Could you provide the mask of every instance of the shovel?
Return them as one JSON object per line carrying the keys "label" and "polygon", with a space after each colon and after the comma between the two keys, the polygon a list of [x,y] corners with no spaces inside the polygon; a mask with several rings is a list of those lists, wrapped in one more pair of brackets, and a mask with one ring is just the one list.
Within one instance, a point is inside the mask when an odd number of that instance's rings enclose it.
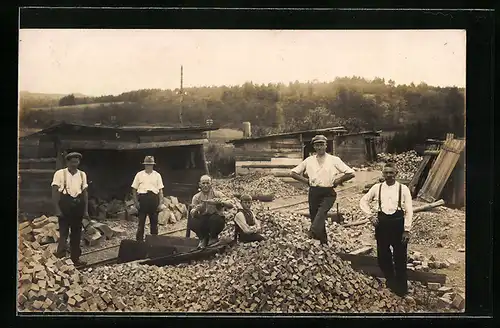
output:
{"label": "shovel", "polygon": [[337,213],[333,213],[331,216],[331,222],[343,223],[344,222],[344,218],[342,214],[339,211],[339,205],[337,202]]}

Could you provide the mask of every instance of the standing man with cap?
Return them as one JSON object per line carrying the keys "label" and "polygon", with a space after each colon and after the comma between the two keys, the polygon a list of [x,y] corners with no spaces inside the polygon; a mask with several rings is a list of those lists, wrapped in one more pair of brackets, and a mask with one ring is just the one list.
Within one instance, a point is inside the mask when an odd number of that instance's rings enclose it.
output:
{"label": "standing man with cap", "polygon": [[145,228],[146,216],[148,216],[150,221],[150,231],[151,235],[158,235],[158,208],[160,204],[163,204],[163,189],[164,187],[162,177],[157,171],[153,170],[154,165],[156,164],[153,156],[146,156],[143,163],[145,169],[136,174],[131,186],[133,195],[132,195],[135,207],[138,209],[138,228],[136,236],[136,241],[143,241]]}
{"label": "standing man with cap", "polygon": [[[396,181],[397,169],[389,163],[384,166],[383,175],[385,182],[375,184],[361,199],[359,204],[361,209],[366,215],[370,217],[372,223],[375,227],[375,235],[377,246],[377,254],[379,266],[386,279],[386,285],[399,296],[403,296],[408,292],[407,279],[407,245],[413,216],[412,197],[408,187]],[[376,212],[370,208],[370,202],[376,198],[378,204]],[[389,249],[392,245],[393,252]]]}
{"label": "standing man with cap", "polygon": [[[336,199],[336,195],[335,188],[339,185],[353,178],[354,178],[354,170],[349,167],[338,157],[326,153],[327,143],[327,138],[323,135],[316,135],[312,140],[316,154],[308,157],[301,163],[291,171],[291,177],[308,185],[309,189],[308,199],[311,224],[311,228],[309,234],[310,237],[320,240],[321,244],[327,244],[327,235],[325,225],[327,218],[327,214],[333,205]],[[340,178],[334,178],[340,173],[344,174]],[[303,173],[307,174],[308,178],[304,177]]]}
{"label": "standing man with cap", "polygon": [[234,206],[226,200],[225,194],[213,189],[211,176],[203,175],[200,179],[199,184],[201,191],[193,196],[190,208],[191,208],[190,213],[191,218],[188,223],[189,224],[188,228],[196,233],[199,240],[198,248],[203,248],[214,243],[218,242],[218,236],[225,226],[224,208],[231,208]]}
{"label": "standing man with cap", "polygon": [[80,153],[72,152],[65,156],[67,167],[59,170],[55,172],[52,183],[52,196],[59,225],[59,232],[60,236],[57,249],[55,255],[61,258],[65,256],[67,251],[66,246],[68,234],[70,238],[70,252],[71,258],[75,266],[85,265],[85,262],[79,260],[81,253],[80,247],[83,217],[88,217],[88,186],[86,173],[78,169],[82,156]]}

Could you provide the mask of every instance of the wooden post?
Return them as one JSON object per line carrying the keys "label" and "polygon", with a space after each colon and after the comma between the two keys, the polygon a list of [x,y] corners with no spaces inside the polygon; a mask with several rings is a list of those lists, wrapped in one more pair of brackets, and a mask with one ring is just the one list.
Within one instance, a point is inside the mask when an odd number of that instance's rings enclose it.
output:
{"label": "wooden post", "polygon": [[204,165],[205,174],[208,175],[209,175],[209,170],[207,161],[206,156],[204,145],[200,145],[200,149],[202,156],[202,158]]}

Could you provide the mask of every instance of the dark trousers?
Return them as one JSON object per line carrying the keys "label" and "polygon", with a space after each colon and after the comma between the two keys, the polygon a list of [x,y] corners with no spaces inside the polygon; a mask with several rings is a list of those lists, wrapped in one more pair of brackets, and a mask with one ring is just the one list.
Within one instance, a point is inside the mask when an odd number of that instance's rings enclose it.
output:
{"label": "dark trousers", "polygon": [[62,214],[58,219],[59,229],[59,235],[60,235],[56,252],[57,256],[66,256],[68,235],[70,239],[70,254],[73,261],[78,261],[81,254],[80,241],[81,243],[82,224],[84,209],[84,204],[82,196],[75,198],[61,193],[59,204]]}
{"label": "dark trousers", "polygon": [[138,215],[138,228],[136,236],[136,241],[143,241],[146,221],[146,217],[149,217],[150,225],[150,235],[158,235],[158,210],[159,200],[158,195],[152,192],[147,193],[138,195],[139,206]]}
{"label": "dark trousers", "polygon": [[322,244],[327,243],[327,235],[325,226],[328,212],[332,207],[336,199],[336,193],[333,188],[329,187],[310,187],[308,197],[310,218],[311,220],[311,231],[315,237],[321,241]]}
{"label": "dark trousers", "polygon": [[217,238],[220,233],[224,229],[225,225],[225,221],[224,217],[216,213],[212,214],[196,215],[190,218],[189,225],[189,229],[195,232],[198,238],[201,240],[212,238]]}
{"label": "dark trousers", "polygon": [[[387,285],[392,288],[398,293],[407,293],[407,243],[402,243],[402,236],[404,229],[404,215],[401,211],[397,211],[394,215],[389,215],[379,212],[378,216],[379,222],[375,230],[375,234],[377,245],[377,250],[378,264],[386,279]],[[391,254],[390,245],[394,249]]]}
{"label": "dark trousers", "polygon": [[257,241],[261,241],[265,240],[265,237],[264,237],[258,233],[249,233],[251,234],[240,233],[238,238],[241,242],[246,243]]}

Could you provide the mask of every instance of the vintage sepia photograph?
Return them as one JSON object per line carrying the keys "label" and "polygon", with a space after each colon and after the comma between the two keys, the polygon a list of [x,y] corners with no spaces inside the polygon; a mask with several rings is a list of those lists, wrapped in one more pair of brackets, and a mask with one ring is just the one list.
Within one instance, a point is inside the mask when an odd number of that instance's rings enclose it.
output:
{"label": "vintage sepia photograph", "polygon": [[465,145],[466,30],[311,30],[19,29],[18,217],[17,312],[54,313],[81,312],[215,313],[330,314],[363,313],[460,313],[465,311]]}

